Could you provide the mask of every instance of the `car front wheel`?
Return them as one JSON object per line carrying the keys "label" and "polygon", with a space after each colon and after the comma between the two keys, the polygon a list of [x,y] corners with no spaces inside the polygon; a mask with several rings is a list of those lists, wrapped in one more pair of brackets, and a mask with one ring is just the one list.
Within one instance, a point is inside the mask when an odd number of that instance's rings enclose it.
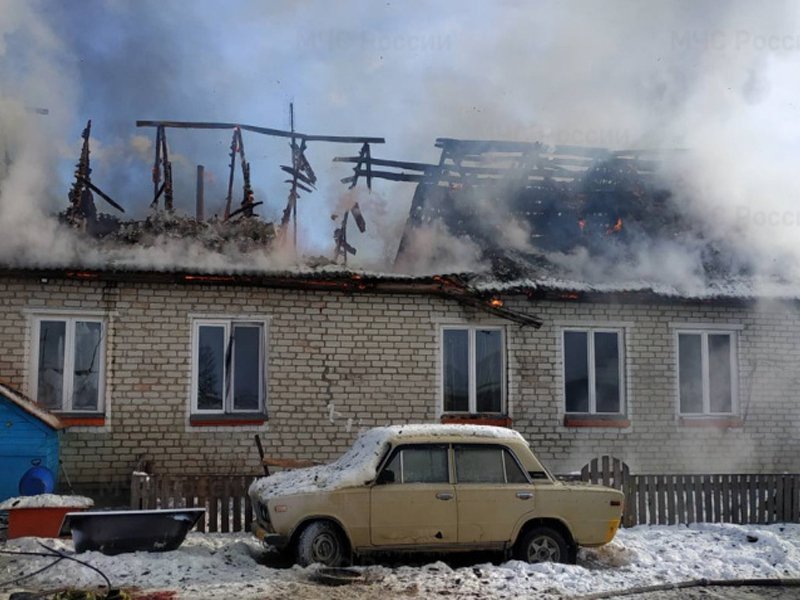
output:
{"label": "car front wheel", "polygon": [[332,567],[340,566],[347,562],[347,545],[338,529],[331,523],[323,521],[316,521],[309,524],[301,533],[296,544],[296,563],[302,566],[318,563]]}
{"label": "car front wheel", "polygon": [[549,527],[542,526],[532,528],[522,536],[516,546],[515,553],[517,559],[531,563],[550,562],[556,562],[569,563],[574,561],[570,558],[574,554],[561,533]]}

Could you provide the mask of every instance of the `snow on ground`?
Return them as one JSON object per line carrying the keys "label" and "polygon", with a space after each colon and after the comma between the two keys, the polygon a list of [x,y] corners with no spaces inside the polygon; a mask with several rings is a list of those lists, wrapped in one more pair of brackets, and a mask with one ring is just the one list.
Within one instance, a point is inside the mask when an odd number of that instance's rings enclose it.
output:
{"label": "snow on ground", "polygon": [[[299,599],[428,598],[439,594],[459,598],[488,598],[497,599],[525,597],[550,598],[577,597],[591,593],[699,579],[774,578],[800,578],[800,525],[743,526],[720,524],[700,524],[689,526],[645,526],[621,530],[613,542],[602,548],[581,550],[578,565],[542,564],[536,566],[512,560],[498,565],[483,563],[457,567],[440,561],[420,566],[355,566],[364,575],[361,582],[334,588],[313,583],[316,567],[276,568],[254,538],[247,534],[190,534],[180,550],[163,553],[137,553],[109,557],[93,551],[76,556],[105,572],[115,586],[179,591],[179,598],[286,598]],[[100,584],[99,575],[75,563],[63,561],[22,585],[0,587],[0,594],[22,589],[40,590],[70,587],[93,587]],[[0,583],[44,566],[50,559],[0,554]],[[40,551],[39,541],[65,551],[72,551],[71,540],[41,540],[25,538],[0,544],[0,551]],[[385,564],[395,564],[400,560],[393,556]],[[449,563],[465,565],[463,557]]]}

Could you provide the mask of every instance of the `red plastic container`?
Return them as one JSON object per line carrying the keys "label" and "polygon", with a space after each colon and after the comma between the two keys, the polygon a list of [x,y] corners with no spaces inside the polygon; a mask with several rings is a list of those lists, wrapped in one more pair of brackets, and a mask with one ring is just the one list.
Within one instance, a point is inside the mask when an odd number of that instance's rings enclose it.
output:
{"label": "red plastic container", "polygon": [[38,537],[58,537],[60,532],[64,517],[67,513],[84,510],[84,508],[68,507],[35,507],[31,508],[12,508],[8,510],[8,539],[31,536]]}

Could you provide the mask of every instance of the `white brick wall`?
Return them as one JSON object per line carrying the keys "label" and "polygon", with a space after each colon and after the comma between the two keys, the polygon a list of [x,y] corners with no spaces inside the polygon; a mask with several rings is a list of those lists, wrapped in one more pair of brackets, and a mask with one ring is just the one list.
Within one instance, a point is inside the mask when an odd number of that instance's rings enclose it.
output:
{"label": "white brick wall", "polygon": [[[26,317],[33,308],[106,311],[109,316],[109,341],[107,351],[107,416],[106,427],[71,429],[63,437],[62,455],[69,477],[75,482],[126,481],[140,456],[151,459],[158,473],[259,472],[253,434],[259,432],[270,455],[331,460],[347,448],[359,429],[389,423],[434,421],[438,410],[438,325],[443,321],[497,322],[495,318],[449,301],[425,296],[328,293],[259,288],[5,278],[0,283],[0,342],[0,376],[27,391],[30,325]],[[507,306],[539,315],[546,321],[540,331],[506,322],[509,373],[509,405],[515,424],[554,471],[577,470],[592,457],[608,453],[627,460],[633,472],[800,472],[800,445],[798,407],[800,317],[794,305],[764,303],[751,308],[701,306],[612,304],[542,301],[534,302],[518,297],[508,299]],[[191,317],[200,314],[269,314],[269,422],[262,426],[191,427],[187,424],[191,352]],[[626,429],[564,427],[558,343],[560,323],[627,322],[628,409],[631,425]],[[682,427],[676,418],[676,389],[673,322],[740,324],[739,345],[741,428],[723,430]]]}

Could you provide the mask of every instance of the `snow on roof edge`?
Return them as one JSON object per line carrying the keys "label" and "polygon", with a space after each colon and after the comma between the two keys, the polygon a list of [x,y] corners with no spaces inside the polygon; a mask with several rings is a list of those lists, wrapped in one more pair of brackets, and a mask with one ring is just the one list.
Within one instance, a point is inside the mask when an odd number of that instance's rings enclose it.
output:
{"label": "snow on roof edge", "polygon": [[20,408],[38,419],[53,429],[58,430],[67,427],[57,416],[42,408],[26,396],[4,383],[0,382],[0,394],[7,399]]}

